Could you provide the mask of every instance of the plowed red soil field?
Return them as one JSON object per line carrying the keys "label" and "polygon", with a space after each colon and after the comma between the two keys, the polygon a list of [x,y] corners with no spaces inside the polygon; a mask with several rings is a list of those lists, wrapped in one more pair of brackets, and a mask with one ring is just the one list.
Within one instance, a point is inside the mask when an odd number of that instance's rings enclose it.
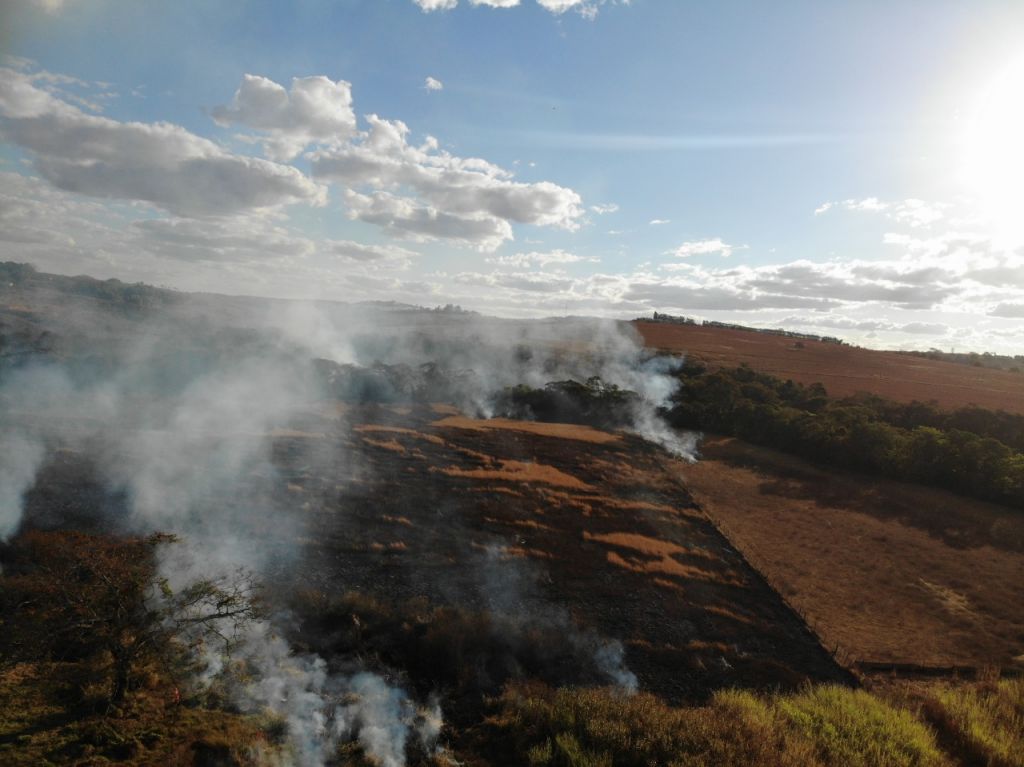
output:
{"label": "plowed red soil field", "polygon": [[927,359],[889,351],[880,351],[803,339],[799,349],[794,338],[734,329],[637,321],[634,325],[649,348],[685,354],[714,368],[746,364],[755,370],[804,384],[822,383],[831,396],[840,397],[866,392],[898,401],[936,401],[939,406],[952,409],[972,405],[1024,414],[1024,374]]}

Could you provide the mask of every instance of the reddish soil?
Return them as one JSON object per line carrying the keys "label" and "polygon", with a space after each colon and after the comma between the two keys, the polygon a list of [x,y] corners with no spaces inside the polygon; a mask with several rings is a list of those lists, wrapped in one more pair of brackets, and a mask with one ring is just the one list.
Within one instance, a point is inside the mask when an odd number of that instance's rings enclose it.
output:
{"label": "reddish soil", "polygon": [[841,660],[940,666],[1024,666],[1024,514],[922,487],[866,478],[859,475],[822,471],[794,458],[728,438],[711,438],[705,442],[702,461],[684,470],[685,480],[695,499],[743,554],[802,615]]}
{"label": "reddish soil", "polygon": [[756,370],[803,384],[822,383],[831,396],[841,397],[867,392],[898,401],[933,401],[949,409],[971,405],[1024,414],[1024,374],[926,359],[895,352],[872,350],[810,340],[800,340],[804,348],[796,347],[797,339],[763,333],[722,328],[637,321],[633,323],[648,347],[687,355],[714,368],[747,365]]}

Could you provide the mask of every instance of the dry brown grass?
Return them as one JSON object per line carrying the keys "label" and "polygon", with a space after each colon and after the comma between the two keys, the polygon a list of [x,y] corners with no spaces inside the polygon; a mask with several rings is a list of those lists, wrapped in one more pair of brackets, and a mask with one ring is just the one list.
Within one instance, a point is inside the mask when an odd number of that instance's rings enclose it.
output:
{"label": "dry brown grass", "polygon": [[439,445],[444,445],[444,440],[436,435],[424,433],[413,429],[388,425],[368,424],[354,426],[353,431],[360,434],[371,433],[390,433],[394,434],[407,435]]}
{"label": "dry brown grass", "polygon": [[706,443],[704,460],[687,470],[687,482],[696,499],[750,561],[804,615],[830,648],[839,648],[842,658],[943,666],[962,665],[1012,665],[1024,639],[1024,552],[1002,533],[1020,523],[1018,512],[920,487],[819,470],[790,457],[734,440],[712,439]]}
{"label": "dry brown grass", "polygon": [[441,470],[449,476],[485,480],[502,480],[516,482],[538,483],[581,490],[593,490],[591,486],[574,477],[552,466],[531,462],[512,460],[503,460],[499,462],[499,468],[464,469],[452,466]]}
{"label": "dry brown grass", "polygon": [[794,348],[794,339],[762,333],[710,327],[677,325],[639,321],[634,324],[648,347],[684,354],[715,368],[746,364],[758,371],[804,384],[823,383],[831,396],[844,397],[864,391],[898,401],[935,401],[947,409],[972,405],[1024,414],[1024,374],[914,357],[893,352],[878,351],[805,340],[803,349]]}
{"label": "dry brown grass", "polygon": [[433,423],[434,427],[464,429],[481,431],[492,430],[502,430],[520,432],[563,439],[567,439],[598,444],[606,444],[620,441],[620,436],[586,426],[573,424],[549,423],[530,421],[519,421],[500,418],[481,420],[458,415],[444,418]]}

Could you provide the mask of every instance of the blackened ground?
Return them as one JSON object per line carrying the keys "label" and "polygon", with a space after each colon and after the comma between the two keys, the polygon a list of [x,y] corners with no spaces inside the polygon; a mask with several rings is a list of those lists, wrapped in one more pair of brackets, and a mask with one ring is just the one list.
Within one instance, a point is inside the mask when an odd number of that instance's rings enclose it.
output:
{"label": "blackened ground", "polygon": [[[345,410],[330,436],[278,438],[274,455],[296,502],[304,504],[310,524],[303,569],[280,585],[323,592],[356,591],[397,602],[421,597],[430,603],[490,612],[530,626],[559,623],[567,614],[576,627],[624,642],[626,664],[639,678],[640,686],[674,701],[700,700],[719,687],[793,688],[808,680],[851,681],[802,622],[705,517],[685,488],[686,465],[631,434],[607,441],[591,428],[562,426],[531,424],[531,430],[454,417],[427,406]],[[334,467],[317,458],[333,454],[323,443],[332,439],[345,446]]]}

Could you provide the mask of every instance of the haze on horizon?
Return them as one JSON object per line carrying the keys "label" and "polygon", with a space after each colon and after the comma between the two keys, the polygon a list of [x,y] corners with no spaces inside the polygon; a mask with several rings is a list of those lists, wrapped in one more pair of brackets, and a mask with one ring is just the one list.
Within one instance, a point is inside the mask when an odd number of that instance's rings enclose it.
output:
{"label": "haze on horizon", "polygon": [[1017,2],[848,4],[597,0],[378,0],[164,4],[73,0],[5,0],[0,12],[0,260],[27,261],[43,270],[234,294],[459,305],[503,316],[591,315],[627,318],[656,311],[839,336],[867,346],[1018,353],[1024,345],[1024,6]]}

